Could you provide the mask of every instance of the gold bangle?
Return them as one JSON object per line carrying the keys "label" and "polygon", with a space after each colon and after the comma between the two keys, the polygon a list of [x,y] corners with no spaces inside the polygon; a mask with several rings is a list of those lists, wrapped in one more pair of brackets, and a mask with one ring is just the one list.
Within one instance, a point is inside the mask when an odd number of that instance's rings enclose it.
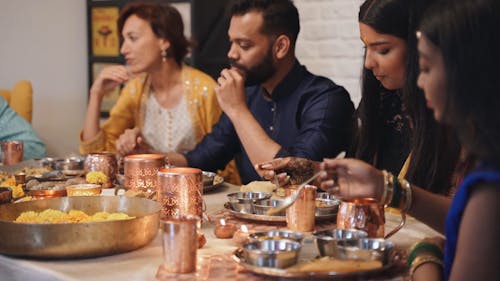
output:
{"label": "gold bangle", "polygon": [[417,268],[426,263],[433,263],[438,265],[441,269],[444,268],[444,264],[442,260],[432,255],[423,255],[416,257],[412,263],[410,268],[409,271],[410,276],[410,280],[413,280],[413,275]]}
{"label": "gold bangle", "polygon": [[394,183],[394,178],[393,174],[385,170],[382,170],[383,175],[384,179],[384,188],[382,196],[379,202],[381,205],[385,205],[389,204],[392,200],[393,195]]}
{"label": "gold bangle", "polygon": [[411,208],[412,204],[412,193],[411,184],[405,179],[401,179],[400,182],[402,187],[403,187],[405,195],[405,198],[404,207],[401,208],[403,212],[408,213]]}

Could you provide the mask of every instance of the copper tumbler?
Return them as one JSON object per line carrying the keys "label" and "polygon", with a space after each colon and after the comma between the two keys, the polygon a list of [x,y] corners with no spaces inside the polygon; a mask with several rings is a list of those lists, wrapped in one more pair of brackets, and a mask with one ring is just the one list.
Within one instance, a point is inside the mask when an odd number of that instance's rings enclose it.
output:
{"label": "copper tumbler", "polygon": [[129,155],[124,158],[124,186],[126,190],[130,190],[146,192],[150,193],[151,192],[157,191],[158,181],[158,170],[164,166],[166,162],[166,157],[162,154],[138,154],[134,155]]}
{"label": "copper tumbler", "polygon": [[13,141],[5,141],[1,142],[2,162],[5,165],[10,165],[18,163],[22,161],[23,160],[24,152],[24,142],[20,140],[19,141],[15,140]]}
{"label": "copper tumbler", "polygon": [[[290,207],[286,209],[286,220],[288,229],[293,231],[306,232],[313,231],[315,227],[315,220],[316,198],[316,187],[311,185],[306,185],[301,191],[297,200]],[[293,185],[286,189],[286,196],[291,196],[297,192],[298,185]]]}
{"label": "copper tumbler", "polygon": [[345,200],[340,204],[337,216],[337,228],[344,229],[355,229],[362,230],[368,233],[368,238],[376,238],[378,237],[387,239],[401,229],[405,223],[405,214],[401,212],[402,219],[399,225],[384,237],[385,217],[384,206],[379,204],[378,201],[372,198],[358,198],[360,199]]}
{"label": "copper tumbler", "polygon": [[174,216],[160,221],[160,226],[162,238],[163,252],[163,267],[166,271],[176,273],[188,273],[196,271],[196,266],[198,242],[197,228],[199,224],[200,218],[197,216],[188,215],[190,216]]}
{"label": "copper tumbler", "polygon": [[194,215],[202,217],[203,207],[203,197],[202,170],[195,168],[161,168],[158,173],[158,200],[162,205],[162,218],[168,218],[177,215]]}
{"label": "copper tumbler", "polygon": [[102,152],[98,153],[89,153],[86,157],[84,163],[84,169],[85,173],[92,171],[100,171],[104,173],[108,177],[108,181],[101,186],[104,188],[108,188],[113,187],[116,178],[117,168],[117,160],[115,154],[110,152]]}

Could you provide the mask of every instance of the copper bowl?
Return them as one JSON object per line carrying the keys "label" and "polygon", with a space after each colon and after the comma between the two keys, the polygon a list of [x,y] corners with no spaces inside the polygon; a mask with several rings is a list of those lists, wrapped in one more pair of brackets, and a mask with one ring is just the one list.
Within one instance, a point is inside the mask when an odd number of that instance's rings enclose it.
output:
{"label": "copper bowl", "polygon": [[67,195],[67,193],[66,189],[42,189],[38,190],[29,190],[28,193],[31,196],[37,199],[48,198],[63,197]]}

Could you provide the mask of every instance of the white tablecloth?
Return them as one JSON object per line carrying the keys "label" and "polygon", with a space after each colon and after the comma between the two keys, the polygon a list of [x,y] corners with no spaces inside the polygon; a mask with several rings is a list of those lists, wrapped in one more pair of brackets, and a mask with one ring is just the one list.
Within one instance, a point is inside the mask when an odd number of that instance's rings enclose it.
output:
{"label": "white tablecloth", "polygon": [[[127,253],[104,257],[84,259],[66,260],[36,260],[8,257],[0,255],[0,280],[87,280],[91,281],[108,280],[154,280],[158,267],[162,262],[162,247],[159,234],[151,243],[140,249]],[[425,237],[440,235],[439,234],[413,218],[409,217],[406,226],[390,239],[399,247],[406,248],[416,241]],[[201,228],[207,239],[207,243],[203,248],[198,250],[198,255],[201,256],[232,253],[236,248],[230,239],[216,239],[213,233],[213,225],[205,222]],[[225,201],[227,193],[237,191],[238,187],[228,184],[224,184],[216,190],[205,195],[207,206],[207,213],[211,213],[222,208]],[[386,213],[386,234],[399,223],[399,215],[392,213]],[[108,195],[112,190],[106,190],[103,195]],[[393,280],[400,280],[400,277]]]}

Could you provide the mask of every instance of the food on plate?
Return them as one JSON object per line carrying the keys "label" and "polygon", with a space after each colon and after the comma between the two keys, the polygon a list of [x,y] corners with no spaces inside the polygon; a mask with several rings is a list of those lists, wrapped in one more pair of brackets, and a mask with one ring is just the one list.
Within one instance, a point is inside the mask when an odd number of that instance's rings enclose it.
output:
{"label": "food on plate", "polygon": [[104,221],[121,220],[132,219],[136,217],[133,217],[121,212],[110,213],[106,212],[98,212],[92,215],[89,215],[82,211],[78,210],[71,210],[67,213],[63,212],[59,210],[49,209],[40,212],[32,211],[23,212],[16,218],[15,222],[22,223],[50,223],[54,224],[67,223],[73,223],[96,222]]}
{"label": "food on plate", "polygon": [[382,262],[377,260],[342,260],[336,259],[329,257],[322,257],[309,261],[301,262],[286,269],[289,272],[329,272],[346,273],[350,272],[372,270],[377,269],[382,267]]}
{"label": "food on plate", "polygon": [[106,174],[105,174],[101,171],[89,171],[86,176],[86,180],[88,183],[95,184],[103,184],[108,182],[108,178]]}
{"label": "food on plate", "polygon": [[268,181],[253,181],[245,185],[242,185],[240,189],[241,192],[257,192],[272,193],[276,186],[272,182]]}
{"label": "food on plate", "polygon": [[12,190],[12,197],[15,199],[19,198],[25,195],[22,186],[22,184],[16,184],[16,182],[14,176],[12,176],[5,179],[5,180],[0,183],[0,186],[6,187],[10,187]]}

